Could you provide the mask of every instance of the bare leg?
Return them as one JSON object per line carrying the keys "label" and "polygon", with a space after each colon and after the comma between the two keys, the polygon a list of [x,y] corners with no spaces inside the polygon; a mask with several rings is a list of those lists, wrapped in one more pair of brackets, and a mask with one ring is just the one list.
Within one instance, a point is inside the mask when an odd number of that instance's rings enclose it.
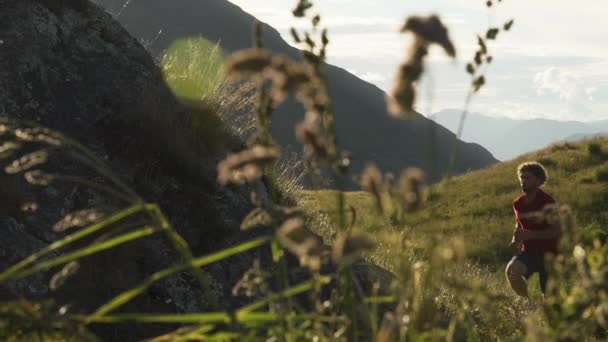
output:
{"label": "bare leg", "polygon": [[513,290],[519,295],[523,297],[528,298],[527,284],[526,280],[524,276],[527,271],[526,265],[521,262],[517,260],[513,260],[507,265],[506,270],[506,276],[509,283]]}

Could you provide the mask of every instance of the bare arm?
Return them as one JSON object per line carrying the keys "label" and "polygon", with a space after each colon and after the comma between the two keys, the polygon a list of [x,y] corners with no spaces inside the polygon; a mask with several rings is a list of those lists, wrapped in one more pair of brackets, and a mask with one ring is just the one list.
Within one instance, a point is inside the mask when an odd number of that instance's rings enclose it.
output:
{"label": "bare arm", "polygon": [[520,252],[521,248],[521,240],[518,240],[516,237],[516,233],[519,228],[519,225],[517,221],[515,225],[515,231],[514,229],[513,236],[511,242],[509,246],[510,249],[513,254],[514,255]]}
{"label": "bare arm", "polygon": [[517,231],[521,229],[518,221],[516,221],[515,226],[515,228],[513,232],[513,235],[511,243],[520,243],[521,241],[521,239],[519,239],[516,237],[517,233]]}

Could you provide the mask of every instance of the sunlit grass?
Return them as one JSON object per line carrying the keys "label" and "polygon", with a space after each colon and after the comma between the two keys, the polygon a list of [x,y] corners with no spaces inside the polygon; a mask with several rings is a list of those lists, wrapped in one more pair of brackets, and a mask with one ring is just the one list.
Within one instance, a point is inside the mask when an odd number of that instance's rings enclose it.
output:
{"label": "sunlit grass", "polygon": [[[423,209],[406,215],[405,224],[397,225],[379,213],[372,194],[362,192],[346,192],[344,214],[352,218],[352,207],[356,212],[355,226],[373,234],[378,244],[376,251],[366,254],[366,259],[396,273],[401,273],[399,259],[404,257],[414,261],[425,261],[432,257],[433,247],[456,238],[463,239],[466,256],[463,262],[450,267],[446,272],[474,283],[481,283],[487,290],[505,297],[494,302],[497,315],[480,318],[478,329],[484,336],[507,337],[517,337],[524,333],[524,326],[512,317],[526,313],[524,302],[512,293],[505,278],[504,269],[511,256],[508,246],[514,226],[514,221],[511,203],[520,192],[516,176],[517,164],[529,160],[538,160],[546,164],[549,172],[549,181],[544,189],[553,195],[559,203],[569,205],[575,214],[582,229],[607,221],[608,200],[605,182],[596,177],[608,164],[608,158],[598,157],[597,149],[608,150],[608,139],[597,139],[593,141],[566,145],[560,144],[522,156],[514,160],[497,164],[486,169],[472,172],[440,182],[429,188],[427,203]],[[299,191],[299,205],[327,216],[334,227],[338,224],[337,192],[329,190]],[[457,305],[458,299],[453,290],[438,290],[438,302],[449,311]],[[529,287],[531,295],[540,300],[541,294],[538,288],[538,280],[535,276],[530,279]],[[329,233],[322,230],[318,234],[325,235]]]}
{"label": "sunlit grass", "polygon": [[194,100],[202,100],[213,96],[220,86],[224,78],[223,56],[223,52],[218,43],[213,43],[206,39],[201,37],[180,39],[172,43],[162,57],[161,66],[165,80],[172,91],[178,97]]}
{"label": "sunlit grass", "polygon": [[[486,169],[472,172],[437,183],[429,188],[429,198],[424,209],[407,214],[404,226],[397,226],[388,219],[379,214],[373,196],[364,192],[347,192],[344,213],[348,217],[353,217],[351,207],[356,210],[356,226],[370,232],[403,232],[416,239],[428,240],[433,235],[444,237],[464,236],[471,259],[492,267],[500,267],[508,253],[506,249],[512,233],[514,221],[511,205],[513,200],[520,192],[516,175],[516,168],[519,163],[528,160],[538,160],[548,165],[549,180],[544,189],[554,196],[559,203],[570,205],[577,216],[578,221],[582,226],[598,222],[606,222],[606,212],[608,206],[605,182],[596,178],[608,164],[608,160],[598,160],[591,158],[587,152],[587,144],[598,144],[608,151],[608,138],[571,145],[571,148],[565,149],[558,145],[522,156],[514,160],[497,164]],[[338,221],[338,215],[336,201],[337,192],[330,190],[302,191],[298,195],[300,205],[327,214],[335,225]]]}

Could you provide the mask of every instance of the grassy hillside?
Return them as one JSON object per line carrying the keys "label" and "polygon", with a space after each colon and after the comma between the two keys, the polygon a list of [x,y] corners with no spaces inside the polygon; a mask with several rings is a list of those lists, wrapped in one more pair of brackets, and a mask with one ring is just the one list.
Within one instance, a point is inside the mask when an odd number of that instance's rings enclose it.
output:
{"label": "grassy hillside", "polygon": [[[466,242],[470,257],[480,263],[492,266],[505,260],[509,255],[508,247],[514,223],[511,201],[520,193],[516,172],[517,166],[524,161],[536,160],[548,167],[549,179],[544,189],[555,197],[559,203],[569,205],[573,210],[581,227],[593,225],[604,226],[608,221],[608,138],[575,143],[565,143],[554,145],[546,149],[524,155],[512,161],[499,163],[485,169],[444,180],[428,189],[426,207],[422,210],[406,215],[406,225],[400,227],[392,224],[390,219],[379,215],[373,197],[365,192],[346,192],[347,208],[352,205],[357,211],[356,226],[372,232],[391,231],[405,232],[416,240],[429,240],[431,236],[444,237],[463,236]],[[336,191],[301,191],[301,205],[324,212],[337,222]],[[344,213],[350,217],[352,212],[348,208]]]}
{"label": "grassy hillside", "polygon": [[[366,257],[396,273],[401,273],[400,255],[404,254],[415,260],[429,260],[434,247],[444,244],[462,246],[466,262],[447,270],[465,277],[468,282],[481,284],[484,289],[502,295],[502,300],[495,301],[496,317],[483,317],[478,327],[483,335],[498,338],[512,337],[517,338],[524,328],[514,315],[525,310],[521,301],[517,300],[504,279],[504,268],[512,255],[508,248],[514,224],[511,202],[520,192],[516,172],[518,163],[535,159],[547,167],[550,177],[544,189],[552,194],[560,204],[565,204],[571,207],[577,219],[579,229],[605,228],[608,220],[608,138],[582,142],[558,144],[508,162],[499,163],[483,170],[472,172],[435,184],[427,190],[427,201],[424,209],[406,215],[405,224],[395,224],[388,214],[380,215],[373,197],[365,192],[346,192],[345,216],[352,219],[352,207],[356,212],[355,226],[373,233],[378,242],[378,248]],[[299,196],[301,205],[322,215],[327,215],[334,224],[338,223],[337,191],[302,191]],[[533,296],[539,297],[537,278],[533,277],[530,284]],[[447,308],[455,304],[457,296],[446,294]],[[317,231],[327,238],[332,239],[326,227]],[[443,290],[436,290],[438,297]]]}

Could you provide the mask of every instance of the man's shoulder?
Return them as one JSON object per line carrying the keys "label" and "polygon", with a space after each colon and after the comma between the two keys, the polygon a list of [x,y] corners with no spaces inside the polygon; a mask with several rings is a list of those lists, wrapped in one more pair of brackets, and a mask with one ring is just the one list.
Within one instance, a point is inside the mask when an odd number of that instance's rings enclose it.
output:
{"label": "man's shoulder", "polygon": [[526,195],[525,193],[522,193],[518,195],[513,201],[513,203],[514,205],[520,203],[524,199]]}
{"label": "man's shoulder", "polygon": [[543,190],[544,189],[539,189],[539,194],[541,194],[542,198],[544,203],[554,203],[556,202],[554,198],[548,193]]}

